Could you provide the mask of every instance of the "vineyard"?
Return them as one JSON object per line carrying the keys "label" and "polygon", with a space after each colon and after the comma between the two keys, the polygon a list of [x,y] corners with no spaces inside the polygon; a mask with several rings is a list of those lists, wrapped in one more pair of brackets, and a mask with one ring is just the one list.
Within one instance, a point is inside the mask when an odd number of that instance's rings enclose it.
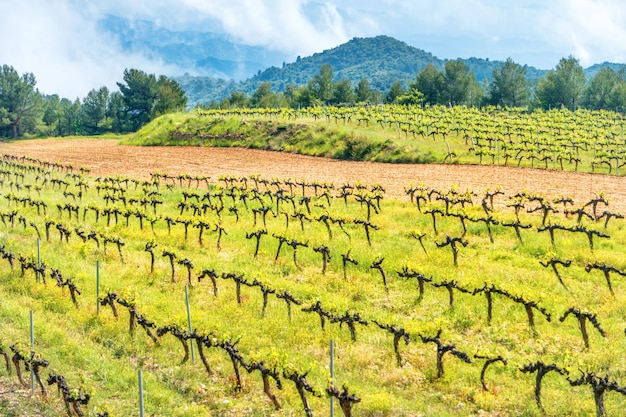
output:
{"label": "vineyard", "polygon": [[435,106],[424,108],[387,105],[364,107],[317,107],[301,109],[259,109],[199,110],[197,115],[180,118],[169,116],[146,127],[128,142],[135,144],[201,145],[246,147],[276,150],[351,160],[367,160],[385,162],[428,163],[432,162],[531,167],[544,169],[616,174],[622,174],[626,160],[623,116],[616,112],[580,110],[574,112],[563,109],[528,113],[520,109],[477,108]]}
{"label": "vineyard", "polygon": [[[0,349],[7,363],[2,375],[26,386],[32,369],[38,393],[65,408],[68,415],[137,415],[137,371],[143,369],[146,413],[158,415],[327,415],[330,398],[335,398],[336,415],[590,415],[619,415],[626,405],[624,296],[624,219],[604,192],[579,202],[567,196],[549,197],[526,189],[510,195],[498,189],[440,189],[407,181],[403,199],[390,199],[381,185],[357,183],[335,184],[291,178],[266,178],[259,175],[213,177],[153,172],[150,179],[91,175],[89,168],[6,154],[2,160],[1,180],[3,233],[0,239],[2,295]],[[28,326],[30,310],[35,318],[34,352],[29,347]],[[334,378],[330,378],[329,341],[335,345]],[[48,384],[59,385],[58,397]]]}

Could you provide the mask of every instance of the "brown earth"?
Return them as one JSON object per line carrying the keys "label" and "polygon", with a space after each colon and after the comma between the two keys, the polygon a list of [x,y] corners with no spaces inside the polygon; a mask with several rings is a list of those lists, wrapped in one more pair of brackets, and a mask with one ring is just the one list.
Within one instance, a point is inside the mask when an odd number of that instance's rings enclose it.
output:
{"label": "brown earth", "polygon": [[49,417],[62,416],[66,415],[62,410],[62,400],[54,390],[48,394],[48,398],[46,401],[37,390],[33,395],[30,389],[25,388],[18,384],[14,372],[12,380],[7,377],[0,379],[0,416],[7,417]]}
{"label": "brown earth", "polygon": [[392,164],[342,161],[276,152],[242,149],[199,147],[138,147],[121,145],[115,139],[47,139],[0,143],[0,153],[31,157],[53,162],[71,163],[76,167],[90,168],[93,175],[119,175],[147,179],[152,172],[175,174],[206,175],[216,178],[221,175],[247,176],[258,173],[267,178],[288,178],[319,182],[381,184],[390,197],[406,199],[405,187],[422,183],[432,188],[447,189],[454,184],[462,191],[471,190],[477,193],[498,187],[508,196],[524,190],[552,197],[560,194],[572,198],[578,203],[583,203],[602,191],[609,198],[611,209],[626,212],[626,178],[610,175],[495,166],[453,165],[432,164],[426,165]]}

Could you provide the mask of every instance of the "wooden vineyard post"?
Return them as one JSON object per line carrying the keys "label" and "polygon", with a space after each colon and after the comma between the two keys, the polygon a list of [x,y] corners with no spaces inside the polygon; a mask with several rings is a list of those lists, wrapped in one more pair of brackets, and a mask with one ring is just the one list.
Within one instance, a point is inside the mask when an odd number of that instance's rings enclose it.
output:
{"label": "wooden vineyard post", "polygon": [[[189,298],[188,287],[189,286],[185,285],[185,292],[186,308],[187,312],[188,324],[189,334],[193,334],[193,330],[190,311],[190,305]],[[194,339],[190,339],[190,343],[191,353],[192,364],[195,364]]]}

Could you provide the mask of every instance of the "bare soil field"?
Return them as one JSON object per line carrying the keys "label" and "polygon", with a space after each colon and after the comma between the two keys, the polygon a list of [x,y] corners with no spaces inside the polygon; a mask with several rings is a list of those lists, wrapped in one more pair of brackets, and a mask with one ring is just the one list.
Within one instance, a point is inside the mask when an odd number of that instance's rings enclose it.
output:
{"label": "bare soil field", "polygon": [[571,197],[578,203],[585,202],[598,193],[604,192],[609,199],[611,209],[622,212],[626,211],[626,178],[608,175],[496,166],[443,165],[439,164],[420,165],[341,161],[276,152],[242,149],[199,147],[140,147],[120,145],[116,139],[54,139],[19,141],[8,143],[0,143],[0,153],[20,156],[27,156],[53,162],[71,163],[76,167],[90,168],[93,175],[119,175],[147,179],[154,172],[164,172],[173,175],[185,174],[196,175],[206,175],[216,178],[221,175],[245,176],[259,174],[267,178],[288,178],[319,182],[381,184],[390,198],[407,199],[404,189],[412,184],[417,185],[421,183],[432,188],[447,189],[454,185],[461,191],[471,190],[477,193],[498,187],[509,196],[523,190],[535,193],[541,193],[548,197],[559,195]]}

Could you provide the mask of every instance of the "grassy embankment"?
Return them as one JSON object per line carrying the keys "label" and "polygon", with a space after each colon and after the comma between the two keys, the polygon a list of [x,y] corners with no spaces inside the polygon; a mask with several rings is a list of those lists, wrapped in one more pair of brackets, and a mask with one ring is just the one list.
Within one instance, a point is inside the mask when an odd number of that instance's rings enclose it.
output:
{"label": "grassy embankment", "polygon": [[421,143],[408,139],[398,140],[398,134],[388,130],[369,126],[342,125],[309,118],[293,120],[280,120],[264,117],[257,118],[227,117],[198,117],[195,113],[170,114],[159,118],[133,135],[129,135],[123,142],[130,145],[201,146],[234,147],[290,152],[313,156],[349,160],[406,163],[427,163],[436,162],[445,158],[439,143]]}
{"label": "grassy embankment", "polygon": [[138,145],[208,146],[253,148],[297,153],[330,158],[395,163],[426,163],[491,164],[601,173],[621,174],[626,163],[626,147],[622,117],[618,113],[558,110],[547,112],[524,113],[518,110],[447,108],[410,109],[397,106],[387,106],[379,108],[314,108],[297,111],[286,109],[237,109],[230,111],[212,111],[204,114],[190,113],[167,115],[159,118],[126,139],[124,143]]}

